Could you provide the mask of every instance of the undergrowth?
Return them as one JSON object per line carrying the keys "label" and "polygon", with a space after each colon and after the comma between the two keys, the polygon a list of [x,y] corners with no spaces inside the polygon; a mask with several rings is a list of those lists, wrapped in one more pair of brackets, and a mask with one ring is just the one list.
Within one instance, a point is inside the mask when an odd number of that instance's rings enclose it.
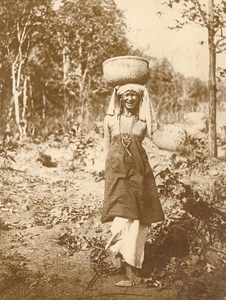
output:
{"label": "undergrowth", "polygon": [[[217,282],[223,279],[223,270],[225,270],[226,258],[225,246],[226,230],[226,217],[224,206],[226,195],[226,179],[224,174],[220,174],[210,181],[203,180],[202,166],[199,169],[199,164],[208,164],[208,161],[202,161],[196,164],[197,171],[202,176],[200,181],[193,182],[190,177],[190,172],[184,171],[189,167],[190,161],[178,154],[173,154],[170,161],[169,166],[161,170],[155,177],[161,177],[158,186],[160,197],[164,207],[166,217],[164,221],[153,225],[150,230],[145,250],[145,257],[142,269],[138,271],[138,275],[142,276],[145,280],[147,287],[154,287],[160,290],[174,286],[178,289],[178,293],[184,300],[188,293],[196,299],[195,297],[206,297],[206,299],[219,299],[223,292],[222,286],[217,287]],[[93,241],[92,250],[90,258],[96,274],[109,274],[111,269],[111,265],[103,262],[111,255],[104,250],[105,241],[94,239]],[[97,265],[102,271],[98,271]],[[93,262],[94,255],[96,260]]]}
{"label": "undergrowth", "polygon": [[[154,287],[160,290],[174,286],[178,291],[178,299],[220,299],[223,292],[222,287],[217,285],[224,277],[226,258],[225,246],[226,218],[225,210],[226,190],[226,177],[219,167],[215,172],[217,166],[208,160],[206,153],[206,145],[204,141],[191,140],[193,152],[188,155],[173,153],[166,166],[161,167],[157,162],[154,168],[158,191],[165,211],[165,220],[160,223],[153,224],[150,229],[145,249],[145,256],[143,266],[137,273],[144,278],[147,287]],[[100,276],[106,276],[117,274],[117,271],[111,263],[109,251],[105,250],[106,239],[102,237],[103,233],[102,228],[97,228],[93,237],[87,239],[81,229],[81,235],[68,228],[59,238],[56,242],[65,248],[66,255],[72,255],[77,251],[88,250],[90,254],[90,261],[95,275],[89,285],[90,288]],[[95,137],[82,137],[72,133],[64,135],[59,133],[50,137],[48,141],[51,147],[66,147],[73,146],[74,152],[69,170],[73,171],[84,168],[89,163],[95,163],[96,156],[92,154],[95,149]],[[100,208],[84,207],[79,211],[75,209],[67,210],[63,215],[79,228],[88,220],[96,214],[100,213]],[[15,150],[1,147],[0,156],[7,161],[13,160],[9,150]],[[97,170],[92,173],[96,181],[104,180],[104,171]],[[55,216],[53,211],[49,218],[51,222]],[[58,218],[59,223],[65,221]],[[185,297],[190,294],[190,298]]]}

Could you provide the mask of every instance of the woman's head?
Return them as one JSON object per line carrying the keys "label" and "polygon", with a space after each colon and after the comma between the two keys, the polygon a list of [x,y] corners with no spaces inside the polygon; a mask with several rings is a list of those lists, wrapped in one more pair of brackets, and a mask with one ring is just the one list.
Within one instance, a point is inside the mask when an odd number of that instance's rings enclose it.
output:
{"label": "woman's head", "polygon": [[116,87],[117,95],[119,96],[128,91],[133,91],[140,95],[141,97],[143,96],[145,87],[143,85],[130,83],[128,84],[126,84],[119,86]]}
{"label": "woman's head", "polygon": [[120,101],[120,108],[125,109],[132,112],[133,111],[134,112],[139,110],[139,106],[143,96],[144,90],[143,91],[143,86],[136,84],[127,84],[125,85],[119,86],[116,90],[117,95]]}
{"label": "woman's head", "polygon": [[[107,114],[110,115],[119,115],[122,111],[123,105],[127,105],[127,107],[132,106],[132,101],[130,100],[127,101],[126,98],[128,96],[136,98],[136,108],[135,113],[140,120],[147,122],[147,130],[150,137],[152,133],[156,128],[157,126],[152,105],[147,89],[144,85],[129,83],[131,84],[127,84],[115,87],[108,107]],[[123,99],[124,97],[124,101],[122,101]],[[130,92],[127,94],[125,93]]]}
{"label": "woman's head", "polygon": [[128,111],[133,112],[137,112],[139,108],[140,100],[140,95],[134,91],[132,90],[130,90],[123,93],[123,94],[119,96],[120,98],[121,106],[122,110],[126,109]]}

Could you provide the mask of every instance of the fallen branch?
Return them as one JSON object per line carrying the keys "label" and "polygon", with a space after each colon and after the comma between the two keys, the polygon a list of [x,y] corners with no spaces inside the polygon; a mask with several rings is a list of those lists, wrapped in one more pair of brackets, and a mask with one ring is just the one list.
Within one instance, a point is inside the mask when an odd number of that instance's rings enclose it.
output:
{"label": "fallen branch", "polygon": [[1,170],[8,170],[18,172],[25,172],[25,170],[21,170],[15,169],[11,167],[0,167]]}

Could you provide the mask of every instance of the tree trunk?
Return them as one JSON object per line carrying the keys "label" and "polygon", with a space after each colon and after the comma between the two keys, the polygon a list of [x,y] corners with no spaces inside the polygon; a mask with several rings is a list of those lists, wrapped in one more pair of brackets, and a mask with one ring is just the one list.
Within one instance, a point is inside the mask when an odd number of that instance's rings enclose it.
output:
{"label": "tree trunk", "polygon": [[17,72],[18,70],[16,66],[17,62],[16,60],[12,65],[12,96],[14,104],[14,108],[15,118],[16,124],[18,128],[19,133],[20,137],[22,133],[20,124],[20,120],[19,103],[19,98],[21,94],[21,93],[18,87],[19,85],[19,81],[18,76],[21,74],[17,74]]}
{"label": "tree trunk", "polygon": [[28,76],[26,76],[24,80],[23,93],[23,99],[22,103],[23,105],[22,107],[21,120],[20,124],[21,128],[21,132],[22,134],[21,139],[25,139],[27,136],[27,122],[26,118],[27,102],[28,97],[27,93],[28,87],[27,89],[28,83]]}
{"label": "tree trunk", "polygon": [[69,71],[70,61],[69,54],[69,50],[67,46],[64,46],[62,53],[63,59],[63,82],[65,83],[69,78]]}
{"label": "tree trunk", "polygon": [[214,30],[214,15],[213,10],[214,2],[213,0],[209,0],[209,22],[208,35],[209,57],[209,79],[208,83],[209,95],[209,131],[208,135],[209,145],[209,158],[213,158],[217,157],[217,143],[216,122],[216,102],[217,98],[216,96],[217,92],[216,87],[216,48],[214,40],[215,33]]}
{"label": "tree trunk", "polygon": [[46,116],[46,97],[45,90],[43,90],[42,99],[42,120],[44,120]]}
{"label": "tree trunk", "polygon": [[28,76],[26,76],[24,80],[23,93],[23,104],[21,116],[22,120],[25,120],[26,118],[27,101],[28,97],[27,93],[28,87],[27,89],[28,85]]}

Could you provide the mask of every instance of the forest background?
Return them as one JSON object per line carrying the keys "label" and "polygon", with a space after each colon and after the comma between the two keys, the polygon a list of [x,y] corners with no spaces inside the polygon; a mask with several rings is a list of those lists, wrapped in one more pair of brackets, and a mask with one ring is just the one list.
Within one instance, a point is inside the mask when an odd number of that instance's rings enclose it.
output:
{"label": "forest background", "polygon": [[[45,138],[60,127],[67,131],[76,123],[82,130],[90,131],[97,122],[103,120],[111,90],[102,79],[102,64],[105,59],[115,56],[126,55],[139,55],[144,56],[150,61],[151,71],[148,86],[155,108],[158,120],[166,122],[178,121],[186,111],[207,111],[208,94],[207,83],[198,78],[185,76],[176,71],[167,59],[153,57],[151,52],[143,54],[141,50],[133,48],[127,38],[127,27],[123,13],[117,7],[114,1],[87,1],[86,5],[81,1],[64,1],[58,8],[53,10],[52,1],[26,1],[18,2],[6,0],[1,2],[1,73],[0,84],[1,108],[0,125],[1,133],[8,132],[19,135],[19,138]],[[217,105],[221,109],[224,105],[225,86],[221,79],[218,83]]]}

